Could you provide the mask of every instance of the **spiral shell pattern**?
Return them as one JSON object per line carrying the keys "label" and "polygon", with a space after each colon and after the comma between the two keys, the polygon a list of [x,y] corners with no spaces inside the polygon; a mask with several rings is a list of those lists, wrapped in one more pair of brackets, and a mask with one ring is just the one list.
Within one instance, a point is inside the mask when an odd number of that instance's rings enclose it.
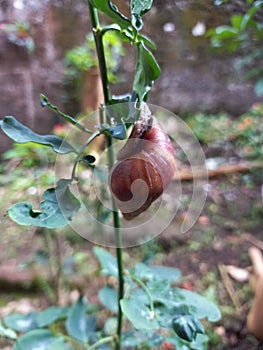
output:
{"label": "spiral shell pattern", "polygon": [[116,200],[117,205],[126,220],[131,220],[148,209],[155,200],[160,197],[173,178],[175,167],[175,162],[174,147],[168,135],[158,122],[154,116],[150,116],[147,120],[140,118],[134,125],[131,133],[125,145],[117,155],[117,162],[111,170],[109,176],[109,182],[110,188]]}

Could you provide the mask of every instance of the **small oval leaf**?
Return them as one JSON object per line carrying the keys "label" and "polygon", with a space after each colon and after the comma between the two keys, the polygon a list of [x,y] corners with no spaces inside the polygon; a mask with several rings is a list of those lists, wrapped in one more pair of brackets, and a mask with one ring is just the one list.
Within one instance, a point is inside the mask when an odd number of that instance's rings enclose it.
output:
{"label": "small oval leaf", "polygon": [[107,308],[114,313],[117,313],[118,311],[118,296],[117,291],[109,286],[106,286],[99,290],[99,294],[98,295],[101,303]]}
{"label": "small oval leaf", "polygon": [[127,29],[130,25],[131,24],[127,17],[126,17],[121,13],[119,11],[117,7],[109,0],[90,0],[93,6],[94,6],[101,11],[106,14],[117,24],[123,29]]}
{"label": "small oval leaf", "polygon": [[155,280],[166,281],[170,283],[178,281],[181,277],[181,273],[178,269],[171,267],[162,266],[156,265],[147,265],[143,263],[137,263],[135,267],[135,276],[143,280],[151,281]]}
{"label": "small oval leaf", "polygon": [[36,317],[37,313],[35,312],[31,312],[33,313],[25,314],[27,315],[23,314],[16,313],[8,315],[4,318],[4,322],[6,326],[16,331],[23,332],[27,332],[34,329],[38,327],[36,320]]}
{"label": "small oval leaf", "polygon": [[134,299],[122,299],[121,302],[121,307],[124,315],[126,316],[136,329],[141,330],[156,330],[160,328],[160,326],[157,320],[157,319],[151,310],[143,303],[138,300]]}
{"label": "small oval leaf", "polygon": [[85,155],[85,156],[81,158],[81,161],[85,163],[85,164],[89,166],[94,167],[93,163],[95,163],[96,159],[93,155]]}
{"label": "small oval leaf", "polygon": [[195,317],[190,315],[181,315],[176,317],[175,317],[172,322],[172,326],[177,335],[183,339],[188,341],[191,342],[195,339],[197,334],[199,333],[203,334],[204,332],[204,328],[200,321]]}
{"label": "small oval leaf", "polygon": [[95,247],[93,250],[100,263],[102,268],[101,272],[103,275],[112,276],[118,278],[118,273],[117,260],[114,256],[104,249],[99,247]]}
{"label": "small oval leaf", "polygon": [[141,30],[143,26],[143,22],[141,18],[141,16],[151,9],[153,2],[153,0],[143,0],[145,1],[137,0],[131,0],[131,12],[132,24],[137,30]]}
{"label": "small oval leaf", "polygon": [[7,339],[15,340],[17,339],[17,335],[15,331],[9,328],[5,328],[2,324],[0,320],[0,337],[9,338]]}
{"label": "small oval leaf", "polygon": [[69,334],[76,339],[82,342],[87,343],[89,339],[90,334],[96,330],[96,320],[95,316],[87,316],[87,312],[88,304],[85,298],[81,297],[75,304],[73,304],[69,312],[68,317],[66,323],[66,328]]}
{"label": "small oval leaf", "polygon": [[39,328],[44,327],[66,316],[68,312],[69,309],[67,307],[63,307],[51,306],[41,312],[38,312],[36,316],[36,321]]}
{"label": "small oval leaf", "polygon": [[34,211],[31,204],[26,202],[15,203],[8,211],[8,215],[12,220],[21,225],[26,225],[44,227],[52,229],[67,226],[72,217],[80,208],[80,204],[77,198],[70,192],[69,187],[71,180],[62,179],[58,181],[56,188],[51,188],[45,191],[43,195],[44,201],[41,202],[39,206],[41,210],[39,211]]}
{"label": "small oval leaf", "polygon": [[160,68],[153,55],[141,41],[138,45],[138,55],[136,68],[133,85],[133,90],[138,94],[139,101],[143,101],[146,95],[151,88],[153,84],[154,80],[158,78],[160,74]]}
{"label": "small oval leaf", "polygon": [[20,337],[16,343],[13,348],[13,350],[49,350],[73,350],[73,348],[65,344],[63,338],[61,337],[57,337],[53,336],[50,330],[44,329],[37,329],[31,331]]}

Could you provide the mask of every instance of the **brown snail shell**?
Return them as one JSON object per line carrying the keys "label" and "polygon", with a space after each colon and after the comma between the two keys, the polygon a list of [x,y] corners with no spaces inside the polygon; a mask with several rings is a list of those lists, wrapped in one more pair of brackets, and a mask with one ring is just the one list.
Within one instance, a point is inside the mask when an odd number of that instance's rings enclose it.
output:
{"label": "brown snail shell", "polygon": [[117,205],[121,211],[125,219],[130,220],[134,218],[149,208],[152,203],[161,195],[172,179],[175,171],[175,164],[174,147],[168,135],[160,125],[154,116],[150,116],[147,120],[141,118],[135,123],[129,138],[123,148],[118,152],[117,157],[118,161],[111,170],[109,177],[109,182],[110,188],[116,200]]}

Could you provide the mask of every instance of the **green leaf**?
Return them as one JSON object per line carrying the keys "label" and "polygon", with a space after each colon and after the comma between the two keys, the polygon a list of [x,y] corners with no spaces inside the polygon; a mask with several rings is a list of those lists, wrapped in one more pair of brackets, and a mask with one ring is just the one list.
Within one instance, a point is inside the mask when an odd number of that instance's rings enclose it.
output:
{"label": "green leaf", "polygon": [[106,250],[102,248],[98,247],[95,247],[93,250],[95,255],[98,259],[100,263],[102,268],[101,271],[102,274],[108,276],[113,276],[117,278],[118,278],[118,270],[117,261],[115,257]]}
{"label": "green leaf", "polygon": [[60,179],[58,182],[54,192],[60,209],[67,220],[71,220],[71,219],[75,213],[79,210],[80,206],[80,204],[78,200],[70,191],[69,186],[70,186],[72,181],[67,179]]}
{"label": "green leaf", "polygon": [[4,318],[4,322],[6,326],[16,331],[21,332],[27,332],[34,329],[38,327],[36,320],[36,312],[31,312],[33,313],[23,314],[16,313],[8,315]]}
{"label": "green leaf", "polygon": [[[124,42],[125,41],[131,42],[133,43],[135,39],[135,35],[134,31],[131,30],[131,28],[124,30],[120,30],[122,29],[118,26],[114,25],[114,27],[113,28],[113,24],[110,28],[119,32]],[[154,50],[157,48],[155,44],[147,35],[139,33],[136,33],[136,37],[138,41],[143,42],[145,45]],[[131,99],[127,100],[123,100],[120,102],[129,102],[130,100]]]}
{"label": "green leaf", "polygon": [[162,344],[164,340],[163,336],[159,334],[156,333],[158,332],[146,331],[138,331],[130,330],[128,331],[124,331],[122,334],[122,340],[123,348],[126,349],[140,349],[143,347],[142,344],[145,344],[147,349],[160,349],[162,348]]}
{"label": "green leaf", "polygon": [[17,339],[17,334],[14,332],[15,331],[9,328],[5,328],[2,324],[0,320],[0,337],[8,338],[9,339],[13,340]]}
{"label": "green leaf", "polygon": [[94,133],[90,130],[86,128],[81,124],[73,117],[64,113],[58,109],[55,105],[53,105],[45,95],[41,94],[40,93],[41,105],[43,107],[47,107],[58,115],[60,116],[68,122],[75,126],[84,132],[91,133],[89,134],[93,134]]}
{"label": "green leaf", "polygon": [[117,7],[109,0],[90,0],[91,4],[97,8],[99,10],[104,13],[108,16],[117,24],[123,29],[127,29],[131,24],[131,23],[128,18],[119,12]]}
{"label": "green leaf", "polygon": [[73,348],[65,344],[63,338],[61,337],[57,337],[53,336],[50,330],[44,329],[37,329],[27,333],[21,337],[20,337],[16,343],[13,348],[13,350],[56,350],[74,350]]}
{"label": "green leaf", "polygon": [[112,335],[116,334],[116,331],[118,323],[117,317],[111,317],[107,319],[104,325],[103,330],[106,335]]}
{"label": "green leaf", "polygon": [[23,202],[17,203],[8,210],[8,215],[12,220],[21,225],[29,225],[33,226],[46,227],[50,229],[67,226],[73,215],[77,212],[80,207],[80,203],[69,190],[70,180],[62,179],[58,181],[56,188],[51,188],[45,191],[43,195],[44,201],[41,202],[39,206],[42,211],[33,211],[31,203]]}
{"label": "green leaf", "polygon": [[145,34],[141,34],[139,33],[137,37],[138,37],[138,40],[143,42],[145,45],[154,50],[156,50],[156,48],[157,48],[155,43],[147,36]]}
{"label": "green leaf", "polygon": [[242,18],[244,18],[240,15],[235,15],[231,16],[231,23],[234,28],[238,30],[242,29],[241,28]]}
{"label": "green leaf", "polygon": [[151,310],[143,303],[138,300],[134,299],[122,299],[121,302],[121,306],[123,314],[124,314],[137,330],[156,330],[160,328],[159,324],[155,316]]}
{"label": "green leaf", "polygon": [[121,123],[123,124],[118,124],[114,126],[109,127],[105,129],[109,131],[112,137],[117,139],[122,140],[126,138],[126,131],[125,124]]}
{"label": "green leaf", "polygon": [[182,289],[176,289],[175,293],[178,292],[179,296],[183,298],[184,303],[185,303],[190,306],[195,310],[195,315],[200,319],[207,318],[210,322],[214,322],[218,321],[221,317],[221,313],[217,306],[212,302],[206,298],[196,293]]}
{"label": "green leaf", "polygon": [[221,40],[235,37],[238,33],[238,31],[234,28],[230,26],[224,25],[216,27],[215,32],[215,33],[220,39]]}
{"label": "green leaf", "polygon": [[62,337],[60,338],[53,341],[55,342],[53,342],[48,346],[47,350],[74,350],[74,348],[66,344],[63,338]]}
{"label": "green leaf", "polygon": [[166,337],[166,341],[174,345],[176,349],[185,350],[190,350],[188,349],[195,350],[207,350],[208,341],[209,339],[207,335],[198,333],[197,334],[194,340],[190,343],[189,342],[184,340],[178,336],[176,335]]}
{"label": "green leaf", "polygon": [[255,93],[259,96],[263,96],[263,77],[261,77],[257,82],[254,87]]}
{"label": "green leaf", "polygon": [[201,322],[195,317],[191,315],[181,315],[179,316],[174,318],[172,322],[172,325],[174,330],[177,334],[181,338],[190,342],[194,340],[196,337],[197,333],[199,333],[203,334],[204,332],[204,328]]}
{"label": "green leaf", "polygon": [[98,294],[100,302],[102,303],[102,305],[109,309],[111,311],[115,313],[119,312],[118,311],[118,296],[117,291],[109,286],[106,286],[99,290],[99,294]]}
{"label": "green leaf", "polygon": [[56,153],[65,154],[72,152],[77,153],[75,149],[68,143],[62,138],[57,136],[51,135],[40,135],[34,132],[30,129],[19,122],[12,116],[8,116],[0,121],[0,126],[3,132],[14,141],[21,144],[31,142],[47,146],[52,148]]}
{"label": "green leaf", "polygon": [[71,306],[66,323],[66,327],[67,331],[71,336],[80,341],[86,343],[88,342],[90,334],[96,330],[96,320],[95,316],[87,316],[88,303],[84,297],[80,297],[78,301]]}
{"label": "green leaf", "polygon": [[143,22],[141,18],[141,16],[151,9],[153,2],[153,0],[131,0],[131,18],[132,24],[137,30],[141,30],[143,26]]}
{"label": "green leaf", "polygon": [[151,281],[153,280],[166,281],[170,283],[178,281],[181,277],[181,273],[178,269],[170,267],[161,266],[155,265],[147,265],[143,263],[137,263],[135,267],[135,276],[143,280]]}
{"label": "green leaf", "polygon": [[184,309],[184,305],[188,309],[190,313],[199,319],[207,318],[209,321],[214,322],[218,321],[221,317],[220,311],[216,305],[212,302],[206,298],[194,292],[189,291],[184,289],[177,288],[173,288],[169,290],[163,290],[160,287],[157,289],[150,290],[153,300],[164,304],[169,311],[173,308],[179,309],[178,308]]}
{"label": "green leaf", "polygon": [[86,155],[80,159],[83,162],[90,167],[94,168],[94,164],[92,163],[95,163],[96,159],[93,155]]}
{"label": "green leaf", "polygon": [[65,317],[67,314],[69,309],[66,307],[51,306],[41,312],[38,312],[36,316],[36,321],[39,328],[44,327],[51,324],[56,321],[60,319]]}
{"label": "green leaf", "polygon": [[134,80],[133,85],[133,90],[138,94],[139,101],[143,101],[146,95],[151,88],[153,84],[154,80],[158,78],[160,74],[160,68],[153,55],[145,46],[141,41],[138,45],[138,53],[137,62]]}

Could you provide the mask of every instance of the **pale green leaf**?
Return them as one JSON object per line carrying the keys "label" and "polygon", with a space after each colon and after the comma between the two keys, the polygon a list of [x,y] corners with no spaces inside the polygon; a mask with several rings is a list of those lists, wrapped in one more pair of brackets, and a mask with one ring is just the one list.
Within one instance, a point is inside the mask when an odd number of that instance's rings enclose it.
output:
{"label": "pale green leaf", "polygon": [[52,334],[50,330],[44,329],[37,329],[29,332],[24,335],[18,339],[13,348],[13,350],[69,350],[73,350],[73,348],[67,345],[64,341],[62,337],[56,337]]}
{"label": "pale green leaf", "polygon": [[66,323],[66,327],[67,331],[71,336],[80,341],[86,343],[88,342],[90,334],[96,330],[96,320],[95,316],[88,316],[87,313],[88,308],[88,304],[85,298],[81,297],[75,304],[73,304],[69,312],[68,317]]}
{"label": "pale green leaf", "polygon": [[102,12],[109,16],[114,22],[114,23],[119,25],[122,29],[127,29],[131,24],[128,18],[121,13],[119,11],[117,7],[109,0],[90,0],[91,4],[101,11]]}
{"label": "pale green leaf", "polygon": [[94,253],[98,259],[101,265],[101,272],[103,275],[112,276],[118,278],[118,272],[117,259],[105,249],[99,247],[95,247],[93,251],[94,251]]}
{"label": "pale green leaf", "polygon": [[8,116],[0,121],[0,126],[3,132],[10,138],[14,141],[21,144],[31,142],[47,146],[52,148],[56,153],[65,154],[72,152],[76,152],[76,150],[68,143],[64,139],[57,136],[51,135],[40,135],[34,132],[30,129],[22,124],[13,117],[12,116]]}
{"label": "pale green leaf", "polygon": [[137,330],[156,330],[160,328],[160,326],[155,315],[154,314],[146,305],[138,300],[134,299],[122,299],[121,302],[121,306],[123,314],[124,314]]}
{"label": "pale green leaf", "polygon": [[141,18],[141,16],[151,9],[153,2],[153,0],[131,0],[131,16],[132,24],[137,30],[141,30],[141,29],[143,26],[143,22]]}
{"label": "pale green leaf", "polygon": [[99,290],[99,294],[98,294],[100,302],[102,303],[102,305],[109,309],[111,311],[115,313],[119,312],[118,311],[118,296],[117,291],[109,286],[106,286]]}
{"label": "pale green leaf", "polygon": [[69,191],[70,180],[60,179],[56,188],[51,188],[45,191],[43,195],[44,200],[39,205],[41,211],[34,211],[31,204],[26,202],[15,203],[8,211],[8,215],[12,220],[21,225],[25,225],[53,228],[63,227],[68,225],[73,215],[77,212],[80,207],[80,203],[74,195]]}
{"label": "pale green leaf", "polygon": [[154,80],[158,78],[160,74],[160,68],[153,55],[146,47],[141,41],[138,45],[138,53],[136,69],[134,78],[133,87],[133,91],[137,93],[139,101],[143,101],[146,95],[151,88],[153,84]]}
{"label": "pale green leaf", "polygon": [[257,82],[254,87],[255,91],[255,93],[259,96],[263,96],[263,77],[261,77]]}

